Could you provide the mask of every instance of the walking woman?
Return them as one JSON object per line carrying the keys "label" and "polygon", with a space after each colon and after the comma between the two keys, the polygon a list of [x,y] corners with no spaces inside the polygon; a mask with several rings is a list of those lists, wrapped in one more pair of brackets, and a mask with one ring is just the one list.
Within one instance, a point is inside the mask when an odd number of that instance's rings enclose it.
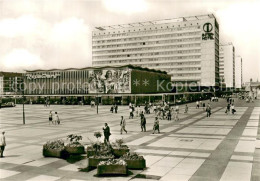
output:
{"label": "walking woman", "polygon": [[55,112],[54,119],[55,125],[58,124],[60,124],[60,120],[57,112]]}

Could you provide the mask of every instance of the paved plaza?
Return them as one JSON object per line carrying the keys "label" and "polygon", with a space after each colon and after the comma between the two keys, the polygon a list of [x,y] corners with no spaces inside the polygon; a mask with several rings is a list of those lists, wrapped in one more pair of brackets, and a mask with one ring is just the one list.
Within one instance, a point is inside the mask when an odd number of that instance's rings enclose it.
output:
{"label": "paved plaza", "polygon": [[[195,109],[195,103],[189,104],[189,112],[184,115],[184,106],[180,106],[180,121],[174,122],[175,121],[160,120],[161,134],[152,134],[152,129],[155,115],[153,113],[145,115],[147,119],[147,132],[141,132],[140,123],[140,118],[128,119],[129,115],[128,106],[119,106],[119,110],[117,114],[109,112],[111,106],[99,106],[99,114],[96,113],[96,109],[89,106],[53,105],[47,108],[42,105],[25,105],[26,124],[22,125],[22,105],[18,105],[13,108],[8,108],[0,109],[1,129],[6,131],[6,137],[7,145],[4,154],[5,157],[0,159],[0,180],[7,180],[50,181],[111,180],[133,180],[192,181],[216,180],[227,181],[260,181],[260,132],[259,126],[260,104],[259,100],[252,103],[246,103],[243,101],[235,99],[236,114],[225,115],[226,101],[222,99],[218,102],[210,102],[212,109],[212,114],[210,118],[206,118],[206,113],[201,109]],[[42,155],[42,146],[46,141],[61,138],[65,139],[68,134],[78,134],[83,136],[82,144],[86,145],[90,144],[90,140],[95,141],[94,131],[101,131],[106,121],[111,128],[111,142],[119,138],[123,138],[126,144],[130,147],[131,151],[137,152],[145,157],[147,166],[146,170],[131,170],[132,174],[124,177],[96,177],[96,169],[88,172],[79,171],[79,168],[84,168],[87,164],[87,159],[71,162],[56,158],[44,158]],[[49,125],[48,116],[50,110],[58,112],[61,120],[61,125]],[[126,128],[129,133],[120,135],[120,119],[121,115],[125,117],[127,123]]]}

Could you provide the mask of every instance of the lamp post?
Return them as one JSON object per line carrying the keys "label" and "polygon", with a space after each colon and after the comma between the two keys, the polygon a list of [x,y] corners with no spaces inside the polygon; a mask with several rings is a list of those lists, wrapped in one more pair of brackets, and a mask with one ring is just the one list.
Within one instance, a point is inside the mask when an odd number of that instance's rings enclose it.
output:
{"label": "lamp post", "polygon": [[[22,81],[23,85],[22,89],[23,103],[23,124],[25,124],[25,115],[24,106],[25,98],[24,93],[25,85],[24,87],[25,80],[24,82],[25,78],[24,76]],[[20,87],[21,87],[21,86],[20,85]]]}
{"label": "lamp post", "polygon": [[98,108],[99,102],[98,95],[98,91],[97,93],[97,98],[96,96],[97,104],[97,115],[98,113]]}

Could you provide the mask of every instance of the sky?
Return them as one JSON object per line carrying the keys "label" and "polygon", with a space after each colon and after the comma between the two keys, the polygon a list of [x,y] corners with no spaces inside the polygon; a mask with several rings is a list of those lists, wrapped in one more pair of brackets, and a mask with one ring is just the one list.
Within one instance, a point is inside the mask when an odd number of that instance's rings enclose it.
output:
{"label": "sky", "polygon": [[60,68],[78,68],[87,67],[92,65],[92,52],[91,48],[92,38],[92,32],[96,27],[147,21],[174,18],[207,14],[214,14],[219,24],[220,32],[220,43],[225,43],[232,42],[235,47],[236,55],[242,57],[243,61],[243,81],[246,82],[252,78],[260,81],[260,25],[259,21],[260,13],[260,0],[171,0],[0,0],[0,71],[10,71],[21,72],[25,70]]}

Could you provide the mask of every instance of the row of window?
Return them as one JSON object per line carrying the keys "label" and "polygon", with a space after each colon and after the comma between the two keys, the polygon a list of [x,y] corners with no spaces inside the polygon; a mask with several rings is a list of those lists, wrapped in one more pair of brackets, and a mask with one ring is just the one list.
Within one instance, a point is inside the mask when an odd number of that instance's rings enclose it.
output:
{"label": "row of window", "polygon": [[197,22],[197,24],[199,26],[192,26],[184,27],[180,27],[180,25],[177,26],[179,27],[174,27],[174,25],[170,25],[163,27],[164,26],[158,27],[155,26],[155,27],[135,29],[127,29],[129,30],[124,29],[120,31],[103,32],[99,31],[99,33],[95,32],[93,34],[93,40],[100,39],[116,37],[120,37],[138,35],[149,34],[156,33],[169,32],[173,32],[185,30],[189,30],[200,29],[200,27]]}
{"label": "row of window", "polygon": [[121,49],[111,50],[97,51],[93,51],[93,54],[96,55],[103,54],[116,53],[129,52],[133,52],[148,51],[161,50],[172,49],[183,48],[196,47],[200,47],[201,44],[199,43],[191,43],[193,44],[189,44],[173,45],[159,46],[153,47],[149,47],[135,48]]}
{"label": "row of window", "polygon": [[171,43],[182,42],[186,42],[199,41],[202,39],[199,37],[195,38],[189,38],[179,39],[169,40],[153,41],[145,42],[129,43],[119,44],[111,45],[95,46],[93,46],[93,49],[99,49],[112,48],[127,47],[134,46],[132,47],[136,46],[140,46],[153,45],[164,44]]}
{"label": "row of window", "polygon": [[[182,62],[175,62],[179,64],[176,65],[180,65],[188,63],[194,63],[195,66],[195,62],[201,62],[199,61],[195,61],[189,60],[192,59],[199,59],[202,57],[199,55],[195,55],[193,56],[178,57],[174,57],[152,58],[135,59],[127,60],[122,60],[106,61],[93,61],[93,65],[111,64],[124,63],[132,63],[149,62],[158,62],[167,61],[182,60]],[[188,62],[185,62],[186,61]]]}
{"label": "row of window", "polygon": [[146,40],[154,39],[167,38],[176,37],[185,36],[189,36],[198,35],[201,33],[199,32],[189,32],[185,33],[181,33],[169,34],[160,35],[144,36],[130,38],[114,39],[95,41],[92,42],[93,45],[108,43],[123,42],[131,41]]}
{"label": "row of window", "polygon": [[93,59],[94,60],[108,59],[119,58],[128,58],[132,57],[131,58],[151,56],[169,55],[171,55],[185,54],[189,54],[200,53],[201,52],[200,49],[195,49],[193,50],[184,50],[168,51],[160,52],[144,53],[137,53],[133,52],[134,54],[117,55],[103,56],[94,56]]}

